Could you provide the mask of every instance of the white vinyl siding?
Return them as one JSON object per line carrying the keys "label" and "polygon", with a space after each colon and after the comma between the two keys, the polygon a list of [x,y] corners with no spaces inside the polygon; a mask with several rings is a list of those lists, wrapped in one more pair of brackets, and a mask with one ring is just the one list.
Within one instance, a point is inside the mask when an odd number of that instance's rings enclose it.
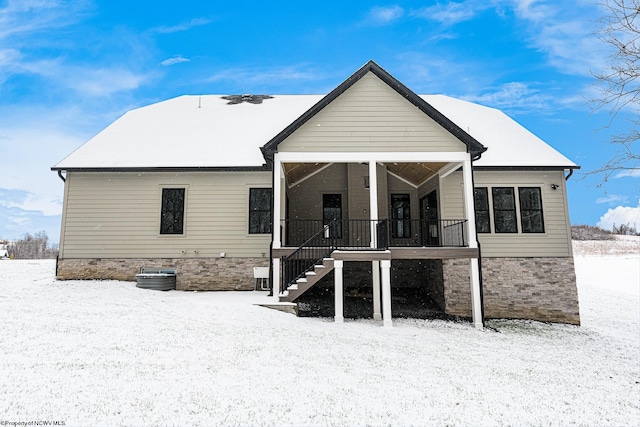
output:
{"label": "white vinyl siding", "polygon": [[[570,231],[564,175],[562,171],[475,171],[474,175],[475,187],[487,187],[491,200],[491,188],[496,187],[514,187],[517,211],[518,233],[495,233],[494,215],[490,205],[491,233],[480,233],[478,237],[482,250],[482,257],[559,257],[572,256]],[[517,190],[522,187],[539,187],[541,191],[544,220],[544,233],[522,233]],[[464,204],[462,194],[462,174],[456,171],[441,182],[441,210],[442,218],[463,218]],[[557,189],[553,190],[551,184],[559,185]]]}
{"label": "white vinyl siding", "polygon": [[465,145],[373,74],[369,73],[361,79],[302,126],[279,145],[278,150],[282,152],[357,152],[378,151],[382,152],[399,151],[436,151],[457,152],[466,150]]}
{"label": "white vinyl siding", "polygon": [[[121,172],[117,173],[75,172],[68,172],[65,193],[65,206],[62,226],[64,238],[61,242],[61,258],[132,258],[197,256],[202,257],[215,257],[224,251],[227,257],[259,257],[269,252],[270,234],[250,235],[248,231],[249,192],[252,187],[271,187],[271,174],[267,172],[230,172],[156,173]],[[180,235],[160,235],[160,223],[162,188],[187,188],[184,233]]]}

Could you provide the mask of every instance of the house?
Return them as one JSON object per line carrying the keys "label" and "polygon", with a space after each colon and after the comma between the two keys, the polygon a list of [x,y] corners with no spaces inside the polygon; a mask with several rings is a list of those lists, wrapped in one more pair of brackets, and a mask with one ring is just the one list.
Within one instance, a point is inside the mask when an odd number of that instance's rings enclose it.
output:
{"label": "house", "polygon": [[366,286],[372,294],[372,317],[392,325],[391,295],[403,286],[424,289],[444,313],[467,317],[480,329],[484,318],[522,318],[580,324],[565,182],[578,166],[500,111],[442,95],[417,95],[371,60],[327,95],[219,95],[183,96],[130,111],[52,168],[65,182],[58,279],[107,279],[132,280],[142,267],[176,268],[178,290],[253,290],[253,267],[270,267],[273,293],[267,300],[295,302],[318,283],[328,283],[335,296],[335,321],[343,320],[345,287]]}

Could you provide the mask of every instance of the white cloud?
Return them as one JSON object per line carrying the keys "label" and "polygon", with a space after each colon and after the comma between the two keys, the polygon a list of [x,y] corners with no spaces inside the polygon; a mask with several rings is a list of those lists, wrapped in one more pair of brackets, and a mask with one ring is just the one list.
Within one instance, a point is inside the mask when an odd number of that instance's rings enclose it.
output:
{"label": "white cloud", "polygon": [[611,230],[613,226],[628,225],[637,229],[640,228],[640,199],[637,207],[621,206],[608,210],[600,219],[597,224],[600,227]]}
{"label": "white cloud", "polygon": [[614,177],[615,178],[631,177],[635,178],[640,177],[640,168],[635,168],[637,169],[633,169],[621,171],[617,173]]}
{"label": "white cloud", "polygon": [[163,66],[169,66],[180,63],[186,62],[190,62],[190,59],[182,57],[181,55],[176,55],[176,56],[166,59],[160,63]]}
{"label": "white cloud", "polygon": [[[21,196],[20,197],[8,198],[7,195],[8,190],[0,189],[0,193],[2,196],[2,200],[0,200],[0,206],[6,208],[18,208],[22,211],[36,211],[45,216],[60,215],[62,211],[62,202],[61,197],[53,197],[43,194],[37,194],[21,191],[13,191]],[[53,172],[51,177],[54,178]]]}
{"label": "white cloud", "polygon": [[386,25],[398,20],[404,15],[404,9],[396,4],[392,6],[385,6],[387,7],[376,6],[370,9],[367,15],[367,22],[378,25]]}
{"label": "white cloud", "polygon": [[520,112],[548,110],[552,102],[552,97],[542,94],[539,90],[532,87],[529,84],[521,82],[509,82],[483,94],[462,96],[463,99],[496,108],[508,110],[513,113]]}
{"label": "white cloud", "polygon": [[472,5],[467,2],[462,3],[451,2],[444,4],[438,3],[432,6],[422,8],[412,13],[412,15],[417,17],[435,21],[448,25],[454,24],[471,19],[475,16],[476,11]]}
{"label": "white cloud", "polygon": [[163,34],[168,34],[190,30],[192,28],[200,26],[207,25],[215,21],[209,18],[194,18],[187,22],[184,22],[177,25],[171,26],[160,26],[152,28],[149,32]]}
{"label": "white cloud", "polygon": [[627,203],[629,198],[628,196],[618,195],[610,195],[610,196],[598,198],[596,201],[597,204],[614,204]]}
{"label": "white cloud", "polygon": [[561,3],[542,0],[515,0],[514,4],[516,17],[522,21],[522,32],[527,35],[528,41],[533,47],[546,54],[550,64],[563,73],[574,75],[591,76],[591,71],[600,67],[606,63],[606,54],[602,52],[600,43],[593,34],[593,22],[598,16],[597,4],[574,2]]}
{"label": "white cloud", "polygon": [[10,0],[2,7],[0,7],[0,39],[6,38],[12,36],[29,35],[46,31],[51,29],[64,27],[78,20],[90,8],[91,2],[86,0]]}
{"label": "white cloud", "polygon": [[148,75],[138,74],[130,70],[122,68],[97,68],[75,67],[62,67],[61,71],[65,71],[56,75],[55,79],[61,80],[65,86],[84,96],[104,97],[119,92],[137,89],[145,83],[149,77]]}
{"label": "white cloud", "polygon": [[276,67],[234,68],[222,70],[210,76],[207,81],[211,82],[228,81],[235,82],[248,89],[258,86],[272,86],[275,82],[290,86],[292,81],[316,81],[324,78],[325,76],[312,70],[307,69],[305,65],[293,65],[295,66]]}

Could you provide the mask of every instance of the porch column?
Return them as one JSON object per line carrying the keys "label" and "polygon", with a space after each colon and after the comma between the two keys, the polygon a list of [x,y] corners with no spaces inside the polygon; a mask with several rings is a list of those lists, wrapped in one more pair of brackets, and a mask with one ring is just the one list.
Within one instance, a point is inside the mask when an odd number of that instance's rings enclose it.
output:
{"label": "porch column", "polygon": [[377,248],[377,232],[378,210],[378,204],[377,195],[378,191],[377,184],[377,163],[374,159],[369,162],[369,180],[370,202],[370,234],[370,248]]}
{"label": "porch column", "polygon": [[343,297],[343,260],[334,260],[334,269],[335,277],[334,281],[335,285],[335,315],[334,319],[336,323],[340,323],[344,322]]}
{"label": "porch column", "polygon": [[273,213],[272,217],[273,237],[273,248],[282,248],[281,235],[281,217],[284,193],[283,188],[283,184],[282,182],[284,178],[282,172],[282,163],[280,159],[279,153],[275,153],[273,163]]}
{"label": "porch column", "polygon": [[[471,159],[468,159],[463,161],[463,184],[465,212],[467,221],[467,226],[469,245],[470,248],[477,248],[478,244],[476,237],[475,213],[474,194]],[[477,258],[470,258],[470,277],[472,312],[472,322],[476,329],[483,329],[482,307],[480,294],[479,265]]]}
{"label": "porch column", "polygon": [[380,261],[372,261],[372,268],[373,290],[373,320],[382,320],[381,307],[381,299],[380,276]]}
{"label": "porch column", "polygon": [[382,260],[381,263],[382,289],[382,305],[383,325],[386,327],[392,327],[391,301],[390,273],[391,261],[389,260]]}

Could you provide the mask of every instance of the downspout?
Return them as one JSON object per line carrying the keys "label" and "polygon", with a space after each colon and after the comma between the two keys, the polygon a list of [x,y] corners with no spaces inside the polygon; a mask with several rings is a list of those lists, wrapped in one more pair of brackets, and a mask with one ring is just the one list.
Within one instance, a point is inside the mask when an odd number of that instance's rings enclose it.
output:
{"label": "downspout", "polygon": [[573,174],[575,169],[571,168],[570,167],[569,172],[567,176],[565,176],[565,181],[568,181],[569,179]]}
{"label": "downspout", "polygon": [[66,179],[65,178],[62,174],[62,170],[58,170],[57,173],[60,179],[65,183],[66,183]]}
{"label": "downspout", "polygon": [[[482,254],[481,250],[481,246],[480,242],[478,238],[478,229],[476,225],[475,230],[475,237],[478,250],[478,266],[480,299],[482,326],[485,327],[484,305],[483,286]],[[475,191],[475,187],[473,162],[480,159],[482,155],[481,151],[475,157],[471,157],[471,174],[472,186]],[[475,203],[475,196],[474,199],[474,215],[476,210]]]}

